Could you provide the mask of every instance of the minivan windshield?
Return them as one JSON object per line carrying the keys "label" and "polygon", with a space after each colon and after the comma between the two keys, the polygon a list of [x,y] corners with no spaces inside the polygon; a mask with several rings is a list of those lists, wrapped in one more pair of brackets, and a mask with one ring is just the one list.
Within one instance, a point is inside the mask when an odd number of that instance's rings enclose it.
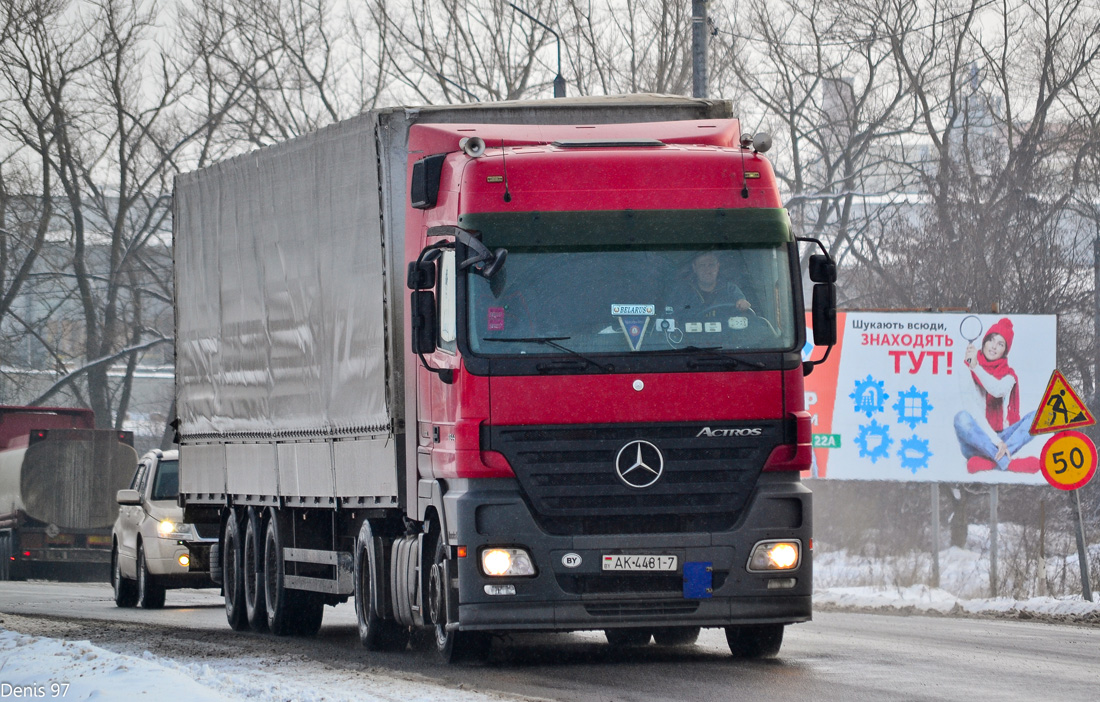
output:
{"label": "minivan windshield", "polygon": [[658,247],[510,247],[505,264],[491,280],[475,275],[467,275],[467,338],[473,354],[490,356],[536,354],[639,354],[706,349],[744,352],[790,350],[797,340],[788,243],[745,244],[727,243],[719,246]]}
{"label": "minivan windshield", "polygon": [[178,496],[178,460],[161,460],[158,465],[152,492],[150,500],[176,500]]}

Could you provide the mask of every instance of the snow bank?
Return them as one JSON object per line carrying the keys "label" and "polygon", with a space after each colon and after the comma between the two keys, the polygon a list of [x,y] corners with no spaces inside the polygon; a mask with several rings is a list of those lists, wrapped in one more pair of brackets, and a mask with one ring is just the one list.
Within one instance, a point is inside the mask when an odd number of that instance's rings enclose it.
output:
{"label": "snow bank", "polygon": [[14,698],[82,700],[119,700],[147,698],[156,690],[158,698],[170,689],[172,698],[192,702],[224,702],[234,700],[265,702],[340,702],[344,701],[377,702],[482,702],[507,698],[439,686],[425,681],[416,682],[366,673],[325,668],[323,676],[311,668],[264,670],[262,662],[234,659],[208,663],[181,663],[145,652],[141,658],[114,653],[85,641],[70,642],[0,630],[0,687],[11,686],[0,690],[0,699]]}

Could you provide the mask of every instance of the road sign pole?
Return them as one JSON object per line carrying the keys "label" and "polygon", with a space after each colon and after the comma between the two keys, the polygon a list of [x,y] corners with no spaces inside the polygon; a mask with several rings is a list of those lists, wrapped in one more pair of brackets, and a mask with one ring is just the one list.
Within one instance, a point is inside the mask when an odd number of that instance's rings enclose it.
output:
{"label": "road sign pole", "polygon": [[997,597],[998,591],[998,488],[997,484],[991,484],[989,492],[990,526],[990,570],[989,574],[991,597]]}
{"label": "road sign pole", "polygon": [[930,485],[931,510],[932,518],[932,542],[931,546],[932,564],[932,588],[940,588],[940,563],[939,559],[940,541],[940,516],[939,493],[939,483],[933,482]]}
{"label": "road sign pole", "polygon": [[1089,566],[1085,539],[1084,526],[1080,500],[1080,489],[1071,490],[1075,507],[1074,512],[1076,525],[1076,540],[1081,573],[1082,593],[1085,600],[1092,602],[1093,597],[1089,575]]}

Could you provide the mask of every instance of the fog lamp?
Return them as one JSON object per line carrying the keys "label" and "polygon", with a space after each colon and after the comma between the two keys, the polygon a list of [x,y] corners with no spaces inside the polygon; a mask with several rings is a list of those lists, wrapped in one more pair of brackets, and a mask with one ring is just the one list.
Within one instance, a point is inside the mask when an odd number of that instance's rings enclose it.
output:
{"label": "fog lamp", "polygon": [[481,555],[482,570],[486,575],[495,577],[512,576],[531,576],[535,574],[535,570],[529,554],[524,549],[516,548],[490,548],[483,551]]}
{"label": "fog lamp", "polygon": [[757,543],[752,552],[747,568],[751,572],[758,572],[797,569],[800,563],[800,542],[796,540],[766,541]]}
{"label": "fog lamp", "polygon": [[178,557],[179,566],[184,567],[188,567],[190,562],[189,554],[183,554]]}

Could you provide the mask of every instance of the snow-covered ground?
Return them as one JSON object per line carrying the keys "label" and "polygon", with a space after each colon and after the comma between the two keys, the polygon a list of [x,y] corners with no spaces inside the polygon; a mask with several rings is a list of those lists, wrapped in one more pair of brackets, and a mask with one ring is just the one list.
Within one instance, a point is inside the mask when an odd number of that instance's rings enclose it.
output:
{"label": "snow-covered ground", "polygon": [[[834,551],[819,547],[814,556],[815,606],[953,614],[982,614],[1042,618],[1100,624],[1100,575],[1094,567],[1090,574],[1090,584],[1094,590],[1091,603],[1082,596],[1079,561],[1075,550],[1063,555],[1046,557],[1043,569],[1036,555],[1026,547],[1026,534],[1015,524],[1001,524],[999,531],[998,575],[1000,596],[991,597],[990,572],[990,532],[986,525],[970,525],[966,546],[945,548],[939,552],[940,587],[932,587],[933,560],[930,553],[910,553],[906,555],[874,558],[842,550]],[[1091,544],[1088,557],[1093,564],[1100,562],[1100,544]]]}
{"label": "snow-covered ground", "polygon": [[428,681],[403,679],[376,671],[351,671],[316,665],[287,666],[272,672],[270,660],[236,657],[201,663],[182,663],[147,652],[138,657],[116,653],[84,641],[67,641],[0,630],[0,699],[102,700],[108,702],[119,700],[170,699],[191,702],[220,702],[245,700],[253,702],[444,702],[497,702],[516,698],[445,687]]}

